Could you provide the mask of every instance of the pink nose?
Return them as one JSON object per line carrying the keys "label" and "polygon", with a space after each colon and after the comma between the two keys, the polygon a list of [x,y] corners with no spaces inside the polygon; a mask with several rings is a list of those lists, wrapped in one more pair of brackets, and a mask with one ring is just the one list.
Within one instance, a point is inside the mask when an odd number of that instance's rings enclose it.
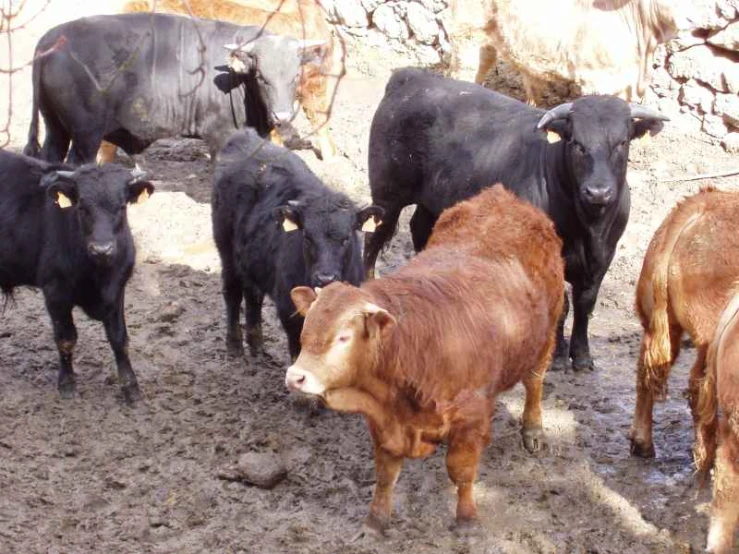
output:
{"label": "pink nose", "polygon": [[288,388],[295,390],[300,390],[305,382],[306,378],[305,374],[288,373],[285,381]]}

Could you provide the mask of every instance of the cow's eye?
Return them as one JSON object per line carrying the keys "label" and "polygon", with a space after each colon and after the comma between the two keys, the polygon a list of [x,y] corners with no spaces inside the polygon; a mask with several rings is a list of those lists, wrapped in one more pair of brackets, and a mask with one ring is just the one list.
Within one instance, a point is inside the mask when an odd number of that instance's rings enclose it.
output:
{"label": "cow's eye", "polygon": [[584,146],[578,142],[574,142],[574,147],[575,151],[579,154],[585,154],[586,151]]}

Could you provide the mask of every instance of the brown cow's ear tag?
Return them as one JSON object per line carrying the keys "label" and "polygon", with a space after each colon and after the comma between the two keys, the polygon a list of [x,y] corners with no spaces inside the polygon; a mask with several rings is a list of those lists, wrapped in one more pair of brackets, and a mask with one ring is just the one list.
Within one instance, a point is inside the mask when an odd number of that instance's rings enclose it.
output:
{"label": "brown cow's ear tag", "polygon": [[136,202],[137,206],[138,205],[145,203],[148,199],[150,195],[148,189],[145,187],[138,196]]}
{"label": "brown cow's ear tag", "polygon": [[56,203],[60,208],[65,209],[71,207],[72,203],[70,199],[64,193],[57,191],[57,198]]}
{"label": "brown cow's ear tag", "polygon": [[380,219],[379,221],[373,216],[365,221],[361,227],[361,231],[370,233],[374,232],[380,226],[382,222]]}
{"label": "brown cow's ear tag", "polygon": [[556,132],[551,130],[547,130],[546,138],[549,143],[552,144],[556,143],[561,141],[561,136],[557,133]]}
{"label": "brown cow's ear tag", "polygon": [[291,232],[297,230],[299,228],[297,224],[291,220],[289,218],[285,217],[282,223],[282,227],[285,232]]}

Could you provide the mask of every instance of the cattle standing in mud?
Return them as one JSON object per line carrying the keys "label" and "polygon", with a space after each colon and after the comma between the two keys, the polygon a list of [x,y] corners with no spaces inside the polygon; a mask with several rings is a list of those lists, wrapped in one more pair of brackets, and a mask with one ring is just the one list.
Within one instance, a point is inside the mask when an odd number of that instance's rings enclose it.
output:
{"label": "cattle standing in mud", "polygon": [[363,279],[359,231],[372,231],[383,215],[381,210],[373,206],[358,210],[346,196],[327,187],[316,177],[299,157],[285,149],[263,140],[252,129],[234,134],[224,146],[216,170],[212,203],[213,231],[222,264],[223,292],[227,310],[227,346],[231,354],[240,354],[243,349],[239,318],[240,303],[245,299],[247,342],[253,353],[262,348],[261,309],[264,296],[268,294],[275,303],[280,320],[287,334],[292,359],[298,355],[303,318],[295,313],[290,296],[291,289],[300,285],[324,286],[334,281],[346,281],[356,285]]}
{"label": "cattle standing in mud", "polygon": [[697,426],[696,435],[712,439],[705,441],[706,453],[697,452],[696,461],[699,470],[706,473],[715,458],[711,522],[707,542],[707,552],[715,554],[729,554],[732,550],[739,513],[739,290],[734,287],[731,296],[720,316],[715,333],[706,357],[706,376],[699,393]]}
{"label": "cattle standing in mud", "polygon": [[[25,153],[52,162],[62,162],[69,151],[69,163],[76,164],[94,162],[102,138],[121,147],[130,155],[138,154],[157,139],[179,135],[204,139],[208,144],[213,158],[233,131],[245,125],[255,128],[265,137],[276,125],[291,119],[294,113],[296,85],[301,63],[316,54],[301,41],[264,32],[261,28],[161,14],[124,14],[89,17],[62,24],[47,32],[38,42],[32,75],[34,92],[32,119]],[[40,153],[38,142],[38,111],[45,117],[46,137]],[[224,46],[231,48],[230,67],[224,66]]]}
{"label": "cattle standing in mud", "polygon": [[497,394],[523,381],[526,391],[522,433],[527,450],[536,451],[543,447],[541,416],[542,383],[554,346],[557,323],[562,307],[564,282],[561,242],[545,215],[498,185],[442,214],[428,248],[396,273],[355,287],[337,282],[317,292],[305,286],[291,291],[297,310],[306,317],[301,339],[302,350],[296,362],[287,370],[286,385],[292,389],[321,396],[328,407],[339,411],[361,413],[367,418],[375,449],[376,486],[368,523],[377,530],[387,526],[391,512],[391,497],[404,457],[428,457],[442,440],[448,441],[447,470],[458,491],[457,520],[461,525],[475,520],[477,512],[472,489],[481,452],[490,439],[490,427]]}
{"label": "cattle standing in mud", "polygon": [[[689,402],[694,419],[698,418],[697,407],[700,385],[704,377],[707,351],[715,334],[720,314],[739,276],[739,223],[736,216],[739,211],[739,194],[706,189],[684,200],[674,208],[655,233],[646,254],[636,290],[636,309],[644,331],[637,367],[635,412],[631,432],[631,453],[636,456],[651,457],[655,455],[652,434],[654,401],[666,398],[669,373],[679,353],[683,330],[688,333],[697,350],[696,360],[691,371],[688,387]],[[703,459],[712,451],[713,433],[702,434],[696,430],[696,459]],[[710,467],[712,460],[700,464]]]}
{"label": "cattle standing in mud", "polygon": [[[369,176],[373,202],[385,210],[383,225],[365,241],[365,268],[372,276],[379,251],[392,236],[403,206],[417,204],[410,225],[415,250],[423,249],[437,217],[446,208],[498,181],[549,214],[564,244],[563,253],[566,263],[566,278],[573,286],[574,321],[569,352],[574,369],[593,369],[588,340],[588,319],[596,302],[598,291],[629,217],[630,197],[626,176],[630,141],[647,133],[655,134],[661,130],[665,116],[613,97],[584,97],[546,112],[473,84],[457,81],[415,69],[404,69],[393,74],[371,125],[369,152]],[[568,354],[561,321],[554,367],[566,367]]]}
{"label": "cattle standing in mud", "polygon": [[453,0],[452,5],[452,27],[450,38],[453,48],[452,72],[459,78],[467,78],[466,70],[477,71],[473,81],[481,85],[499,56],[521,74],[527,101],[539,106],[546,105],[549,89],[554,89],[557,97],[571,98],[585,94],[614,94],[629,102],[643,97],[650,78],[652,59],[658,45],[667,42],[681,30],[690,28],[689,11],[690,3],[686,0],[597,0],[585,2],[581,0],[473,0]]}
{"label": "cattle standing in mud", "polygon": [[73,396],[75,388],[72,357],[77,335],[72,316],[74,306],[80,306],[89,317],[103,322],[108,340],[114,352],[120,381],[125,399],[131,401],[139,397],[140,392],[128,355],[128,338],[124,315],[124,291],[134,266],[135,249],[126,214],[126,204],[145,199],[153,190],[153,186],[128,170],[112,164],[101,168],[86,166],[73,171],[56,170],[46,163],[0,150],[0,290],[9,295],[16,286],[34,286],[42,290],[53,328],[60,359],[58,382],[60,394],[66,398]]}

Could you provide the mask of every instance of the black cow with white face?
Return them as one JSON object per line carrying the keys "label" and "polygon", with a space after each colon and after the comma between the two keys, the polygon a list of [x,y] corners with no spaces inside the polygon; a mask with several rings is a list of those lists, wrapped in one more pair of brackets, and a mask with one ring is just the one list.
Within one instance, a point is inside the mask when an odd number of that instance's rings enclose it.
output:
{"label": "black cow with white face", "polygon": [[[62,162],[68,154],[70,164],[92,163],[103,139],[121,147],[130,155],[138,154],[157,139],[175,136],[202,138],[207,142],[214,157],[232,132],[245,126],[256,128],[262,136],[291,119],[295,112],[297,81],[302,64],[321,55],[321,41],[307,42],[268,33],[258,26],[241,26],[229,23],[163,14],[137,13],[88,17],[61,24],[47,32],[37,44],[32,76],[34,90],[32,119],[25,153],[52,162]],[[38,141],[38,113],[39,109],[46,125],[46,138],[40,152]]]}
{"label": "black cow with white face", "polygon": [[[369,176],[373,202],[385,210],[383,225],[365,241],[365,270],[372,277],[377,256],[396,228],[402,207],[417,204],[410,224],[415,250],[424,248],[436,220],[444,209],[498,182],[549,214],[563,240],[566,278],[573,286],[574,321],[569,353],[574,369],[593,369],[586,328],[603,278],[613,258],[617,242],[625,229],[630,209],[630,195],[626,177],[630,141],[648,132],[654,135],[662,129],[665,116],[638,105],[631,105],[613,96],[585,96],[546,112],[474,84],[449,79],[417,69],[402,69],[393,74],[372,122],[369,149]],[[559,328],[554,367],[566,367],[569,357],[563,334],[564,316]]]}
{"label": "black cow with white face", "polygon": [[363,277],[359,231],[373,231],[383,212],[374,205],[360,210],[344,195],[325,186],[296,154],[262,139],[252,129],[233,134],[221,151],[216,169],[212,201],[212,213],[214,236],[222,264],[223,292],[227,310],[227,348],[232,355],[240,355],[243,351],[239,314],[241,303],[245,301],[247,342],[253,354],[262,349],[261,308],[266,293],[276,304],[278,315],[287,334],[291,357],[296,358],[300,350],[300,336],[303,320],[295,311],[289,292],[296,286],[323,287],[337,280],[359,285]]}
{"label": "black cow with white face", "polygon": [[72,359],[77,334],[72,315],[73,308],[79,305],[89,317],[103,322],[108,340],[114,352],[120,382],[126,401],[133,401],[141,395],[128,355],[128,338],[124,315],[124,291],[134,266],[135,249],[127,218],[127,205],[148,198],[154,187],[140,174],[113,164],[102,167],[84,166],[74,171],[67,167],[53,166],[34,159],[0,150],[0,290],[9,295],[16,286],[34,286],[42,290],[53,328],[60,359],[58,386],[62,397],[73,397],[75,386]]}

